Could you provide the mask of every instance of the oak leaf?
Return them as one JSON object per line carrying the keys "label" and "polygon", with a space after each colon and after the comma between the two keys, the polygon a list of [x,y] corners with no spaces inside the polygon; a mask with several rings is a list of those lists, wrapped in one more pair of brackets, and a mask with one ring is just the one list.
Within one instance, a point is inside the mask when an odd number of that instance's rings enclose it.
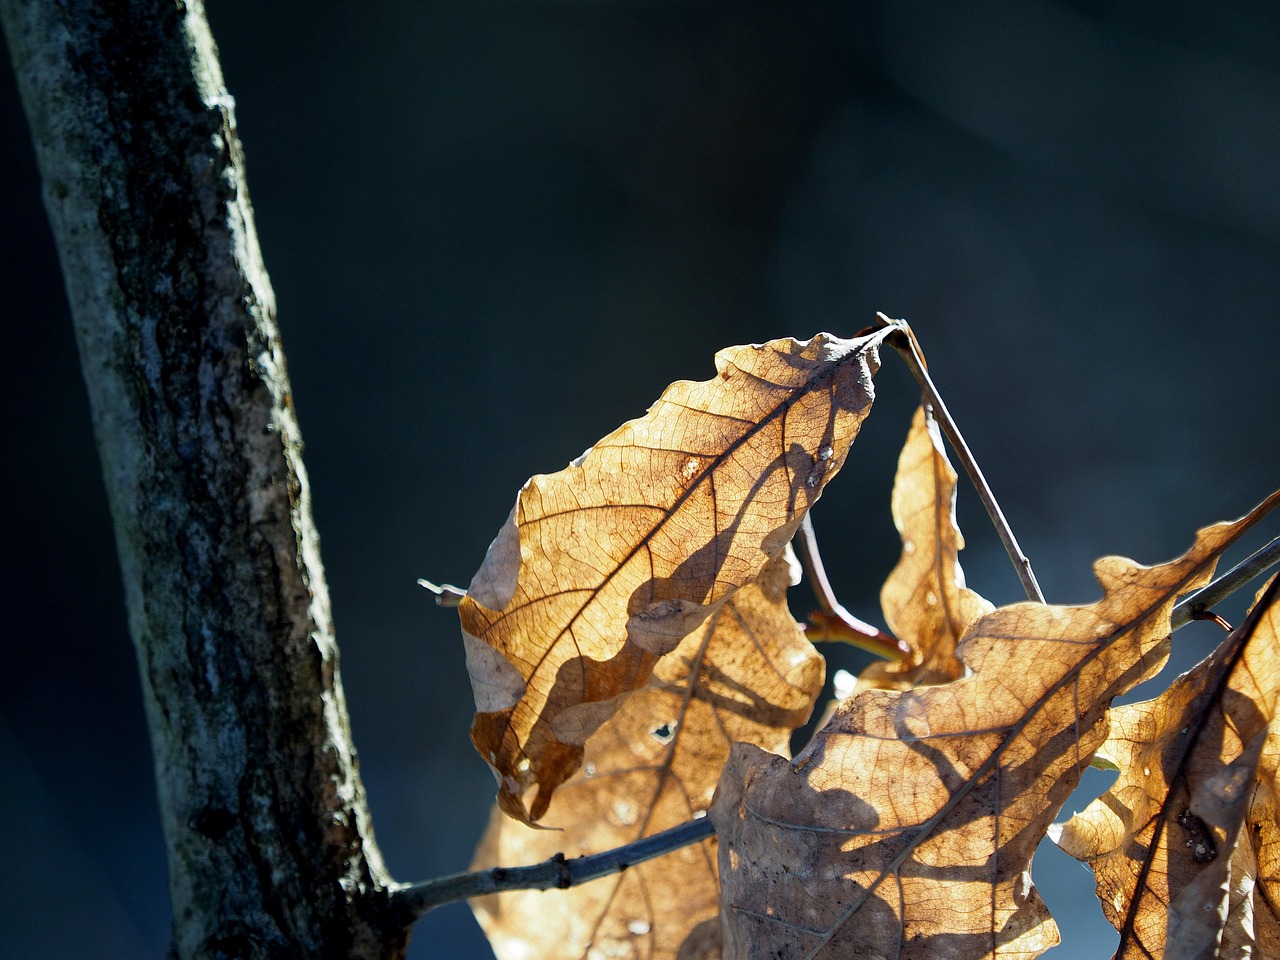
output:
{"label": "oak leaf", "polygon": [[646,685],[656,663],[785,548],[804,514],[840,467],[873,399],[872,380],[887,327],[852,341],[821,334],[806,342],[787,340],[727,349],[716,354],[717,377],[705,382],[678,382],[669,387],[644,417],[621,426],[558,474],[531,477],[458,607],[477,708],[472,743],[498,776],[500,808],[529,824],[544,816],[554,790],[580,766],[587,738],[617,709],[624,696]]}
{"label": "oak leaf", "polygon": [[1229,915],[1231,921],[1223,932],[1223,957],[1280,957],[1280,718],[1274,718],[1263,749],[1246,824],[1233,858]]}
{"label": "oak leaf", "polygon": [[[538,863],[560,852],[571,858],[620,846],[705,814],[732,741],[748,742],[778,753],[787,753],[790,733],[807,720],[823,682],[823,661],[788,612],[785,595],[791,578],[784,556],[770,562],[756,582],[738,591],[658,665],[647,687],[633,694],[587,742],[584,766],[558,790],[545,819],[563,831],[535,829],[516,822],[496,809],[474,858],[476,865]],[[719,957],[718,884],[714,839],[552,896],[536,891],[513,891],[473,901],[473,908],[499,960],[536,956],[544,960],[576,960],[589,956],[678,960]]]}
{"label": "oak leaf", "polygon": [[936,684],[959,678],[964,670],[954,651],[965,629],[975,620],[993,610],[991,603],[966,586],[958,554],[965,544],[955,517],[957,475],[946,455],[939,429],[930,408],[923,406],[917,409],[900,457],[891,500],[892,515],[902,540],[902,555],[881,589],[881,607],[890,630],[912,650],[910,657],[897,662],[873,662],[859,676],[859,688],[908,689],[920,684]]}
{"label": "oak leaf", "polygon": [[956,653],[971,674],[943,685],[903,691],[863,690],[849,699],[792,763],[745,744],[734,747],[710,814],[719,836],[725,958],[887,956],[906,958],[1034,957],[1059,941],[1057,929],[1030,881],[1030,861],[1036,845],[1106,735],[1105,711],[1111,699],[1153,675],[1165,661],[1172,609],[1178,597],[1208,582],[1218,554],[1280,499],[1277,493],[1245,519],[1204,529],[1185,556],[1158,567],[1145,567],[1123,558],[1103,558],[1093,568],[1105,594],[1094,604],[1074,608],[1024,602],[996,610],[970,625]]}
{"label": "oak leaf", "polygon": [[[1157,699],[1113,708],[1110,735],[1097,754],[1120,770],[1115,784],[1084,811],[1050,833],[1060,847],[1093,868],[1104,913],[1121,934],[1117,957],[1185,958],[1251,954],[1258,950],[1251,893],[1258,860],[1253,838],[1262,830],[1240,832],[1253,803],[1263,748],[1280,693],[1280,612],[1273,589],[1262,597],[1246,622],[1209,657],[1177,680]],[[1259,955],[1275,956],[1274,912],[1271,927],[1263,932],[1269,942]],[[1275,823],[1273,810],[1254,822],[1268,828]],[[1260,905],[1268,911],[1273,905],[1264,898]]]}

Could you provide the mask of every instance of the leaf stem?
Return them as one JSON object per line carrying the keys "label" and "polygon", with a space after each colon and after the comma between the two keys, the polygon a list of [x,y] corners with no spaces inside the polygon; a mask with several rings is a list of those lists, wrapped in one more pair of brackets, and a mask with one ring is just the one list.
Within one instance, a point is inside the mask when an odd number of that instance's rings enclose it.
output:
{"label": "leaf stem", "polygon": [[1030,600],[1043,603],[1044,599],[1029,560],[1021,549],[1002,511],[969,448],[928,373],[926,364],[913,331],[904,320],[895,320],[878,313],[878,322],[884,326],[892,325],[898,329],[885,339],[900,355],[921,387],[944,434],[955,452],[984,506]]}
{"label": "leaf stem", "polygon": [[807,578],[814,592],[819,608],[809,614],[806,635],[811,641],[844,641],[891,660],[900,661],[911,655],[911,648],[902,641],[857,618],[839,603],[830,584],[819,552],[810,514],[805,513],[795,539],[795,544]]}
{"label": "leaf stem", "polygon": [[467,595],[465,590],[447,583],[438,584],[420,577],[417,581],[418,585],[426,589],[435,595],[435,602],[439,607],[456,608]]}
{"label": "leaf stem", "polygon": [[564,889],[625,870],[629,867],[713,837],[715,830],[710,818],[704,816],[615,849],[569,860],[561,853],[540,864],[507,868],[501,867],[444,877],[404,886],[392,894],[388,906],[391,917],[406,928],[434,907],[473,897],[505,891]]}
{"label": "leaf stem", "polygon": [[1183,598],[1174,608],[1170,628],[1176,631],[1193,620],[1196,608],[1207,611],[1250,581],[1267,571],[1280,560],[1280,537],[1277,537],[1223,575],[1200,590]]}

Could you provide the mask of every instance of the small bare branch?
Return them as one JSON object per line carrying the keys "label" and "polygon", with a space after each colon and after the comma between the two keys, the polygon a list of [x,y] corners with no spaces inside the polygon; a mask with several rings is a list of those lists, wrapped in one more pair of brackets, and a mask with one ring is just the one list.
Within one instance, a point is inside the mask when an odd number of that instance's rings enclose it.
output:
{"label": "small bare branch", "polygon": [[1215,605],[1252,580],[1266,572],[1280,560],[1280,537],[1278,537],[1235,566],[1229,571],[1199,591],[1183,598],[1174,608],[1171,625],[1175,631],[1195,619],[1203,619],[1204,615],[1196,616],[1196,610],[1209,611]]}
{"label": "small bare branch", "polygon": [[819,608],[809,614],[806,635],[811,641],[841,641],[849,643],[891,660],[901,660],[911,655],[911,649],[902,641],[857,618],[838,602],[826,574],[819,551],[810,515],[806,513],[795,538],[795,544],[807,578],[814,592]]}
{"label": "small bare branch", "polygon": [[709,817],[702,817],[615,849],[570,860],[559,854],[540,864],[508,868],[500,867],[435,879],[403,887],[391,896],[389,907],[394,921],[407,927],[433,908],[461,900],[504,891],[566,889],[625,870],[629,867],[702,841],[714,835],[714,827]]}
{"label": "small bare branch", "polygon": [[1000,539],[1014,566],[1028,598],[1043,603],[1044,598],[1028,559],[1021,549],[1003,513],[978,465],[928,373],[924,358],[913,332],[905,321],[892,319],[883,314],[878,314],[879,326],[897,326],[897,331],[889,336],[886,342],[898,352],[921,387],[938,422],[985,507]]}

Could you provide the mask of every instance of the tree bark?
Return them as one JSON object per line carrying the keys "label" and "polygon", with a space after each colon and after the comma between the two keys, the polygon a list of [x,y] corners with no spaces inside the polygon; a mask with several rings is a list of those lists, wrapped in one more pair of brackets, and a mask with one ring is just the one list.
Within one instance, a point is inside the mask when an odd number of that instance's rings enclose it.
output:
{"label": "tree bark", "polygon": [[200,1],[0,0],[0,10],[36,146],[47,208],[63,266],[114,524],[130,625],[142,680],[170,867],[174,957],[399,957],[408,933],[386,917],[390,881],[376,846],[350,735],[323,571],[270,285],[259,252],[233,113]]}

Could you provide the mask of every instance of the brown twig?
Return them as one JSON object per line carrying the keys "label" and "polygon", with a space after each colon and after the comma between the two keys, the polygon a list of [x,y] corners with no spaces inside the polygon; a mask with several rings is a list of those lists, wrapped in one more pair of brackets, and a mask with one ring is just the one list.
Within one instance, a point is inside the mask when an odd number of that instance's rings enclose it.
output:
{"label": "brown twig", "polygon": [[1021,549],[1002,511],[969,448],[927,371],[927,365],[913,332],[905,321],[892,319],[883,314],[877,314],[880,326],[893,326],[898,329],[885,340],[898,352],[921,387],[942,431],[956,454],[985,508],[1030,600],[1043,603],[1044,598],[1028,559]]}
{"label": "brown twig", "polygon": [[818,548],[810,515],[806,513],[794,541],[807,577],[820,607],[809,614],[806,635],[811,641],[841,641],[849,643],[891,660],[902,660],[911,655],[911,649],[902,641],[857,618],[838,602],[826,574]]}
{"label": "brown twig", "polygon": [[1190,612],[1190,620],[1213,622],[1227,633],[1231,633],[1233,629],[1229,622],[1219,615],[1209,610],[1206,610],[1201,604],[1195,604]]}

